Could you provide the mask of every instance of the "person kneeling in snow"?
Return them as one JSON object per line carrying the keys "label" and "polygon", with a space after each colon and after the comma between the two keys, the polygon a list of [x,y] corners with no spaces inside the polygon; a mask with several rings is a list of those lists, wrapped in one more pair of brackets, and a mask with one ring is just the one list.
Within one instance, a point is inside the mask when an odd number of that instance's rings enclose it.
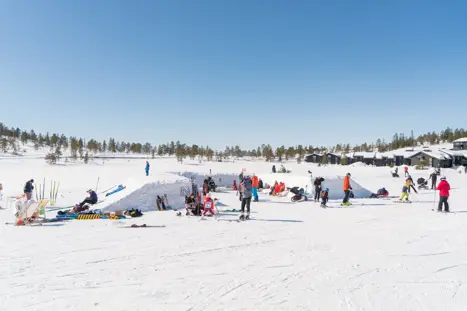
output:
{"label": "person kneeling in snow", "polygon": [[82,209],[86,203],[87,204],[93,205],[96,204],[98,201],[98,197],[96,193],[96,192],[91,189],[90,188],[87,192],[89,195],[89,197],[87,197],[78,205],[74,207],[78,207]]}
{"label": "person kneeling in snow", "polygon": [[209,211],[212,216],[215,215],[214,208],[215,207],[214,204],[215,204],[213,199],[211,198],[211,194],[207,192],[204,207],[204,211],[202,215],[203,219],[204,217],[208,211]]}

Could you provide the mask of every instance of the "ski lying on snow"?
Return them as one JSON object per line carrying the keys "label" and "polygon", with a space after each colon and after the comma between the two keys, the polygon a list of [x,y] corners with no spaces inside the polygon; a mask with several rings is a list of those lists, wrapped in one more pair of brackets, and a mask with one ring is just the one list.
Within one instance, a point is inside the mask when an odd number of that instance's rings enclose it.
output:
{"label": "ski lying on snow", "polygon": [[221,221],[236,222],[240,222],[240,221],[239,219],[227,218],[218,218],[217,221]]}
{"label": "ski lying on snow", "polygon": [[119,228],[163,228],[167,226],[163,225],[149,225],[143,224],[141,225],[134,225],[122,226],[117,227]]}

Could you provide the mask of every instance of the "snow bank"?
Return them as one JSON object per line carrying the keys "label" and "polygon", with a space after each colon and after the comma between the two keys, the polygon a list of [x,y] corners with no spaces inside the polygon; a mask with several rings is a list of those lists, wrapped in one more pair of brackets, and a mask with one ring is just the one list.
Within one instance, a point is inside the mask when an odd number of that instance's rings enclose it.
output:
{"label": "snow bank", "polygon": [[189,180],[173,174],[165,173],[167,174],[157,174],[147,181],[141,182],[140,178],[136,180],[132,179],[128,180],[127,188],[104,199],[106,200],[95,207],[100,208],[106,211],[126,210],[132,208],[139,209],[143,211],[153,211],[157,210],[157,195],[162,196],[167,193],[169,205],[176,209],[184,206],[184,196],[180,196],[180,187],[190,187]]}
{"label": "snow bank", "polygon": [[[212,174],[211,176],[214,181],[218,187],[231,187],[233,183],[233,180],[237,180],[237,184],[238,182],[238,174],[230,173],[219,173],[217,174]],[[185,172],[178,173],[174,173],[192,180],[199,186],[202,186],[204,181],[209,175],[196,172],[189,172],[185,171]]]}

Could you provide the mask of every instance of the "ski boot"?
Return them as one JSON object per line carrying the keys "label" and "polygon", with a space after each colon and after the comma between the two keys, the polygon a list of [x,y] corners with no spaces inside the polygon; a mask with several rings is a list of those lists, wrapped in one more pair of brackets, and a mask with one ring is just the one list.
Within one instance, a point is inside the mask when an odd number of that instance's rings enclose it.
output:
{"label": "ski boot", "polygon": [[245,220],[249,220],[250,219],[250,215],[248,212],[246,216],[245,215]]}
{"label": "ski boot", "polygon": [[243,214],[241,214],[239,218],[239,220],[240,220],[244,221],[245,219],[245,215]]}

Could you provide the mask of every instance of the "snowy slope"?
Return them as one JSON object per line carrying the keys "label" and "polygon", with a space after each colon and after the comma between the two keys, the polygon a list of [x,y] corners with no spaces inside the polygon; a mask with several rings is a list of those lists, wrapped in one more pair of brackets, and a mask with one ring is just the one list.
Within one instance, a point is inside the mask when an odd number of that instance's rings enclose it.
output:
{"label": "snowy slope", "polygon": [[[287,198],[274,198],[262,194],[259,203],[252,203],[252,220],[244,223],[178,217],[171,211],[146,213],[142,218],[119,221],[99,220],[73,221],[48,227],[17,227],[0,225],[0,310],[193,310],[382,310],[467,310],[467,228],[466,224],[467,175],[459,175],[453,170],[443,170],[453,188],[450,200],[453,213],[444,215],[433,212],[435,192],[425,191],[412,195],[413,204],[396,204],[389,200],[359,199],[350,208],[339,208],[339,200],[331,200],[329,209],[322,209],[312,202],[293,203]],[[267,181],[281,180],[291,185],[305,186],[308,181],[308,169],[316,176],[343,177],[349,170],[355,182],[373,192],[384,185],[392,194],[399,194],[404,178],[392,179],[388,168],[356,167],[318,167],[311,164],[286,164],[292,174],[270,174],[271,163],[249,161],[230,163],[178,163],[173,159],[151,160],[151,175],[144,176],[144,160],[111,160],[102,165],[86,165],[48,166],[41,160],[10,159],[0,161],[0,178],[7,197],[21,193],[24,181],[30,178],[60,181],[62,190],[57,205],[74,204],[85,196],[85,190],[94,186],[99,175],[101,190],[119,184],[128,184],[128,191],[105,201],[108,208],[119,204],[119,208],[153,194],[151,185],[172,185],[175,189],[188,180],[176,173],[218,174],[222,176],[236,176],[243,168]],[[239,201],[233,192],[215,193],[220,200],[219,209],[239,209]],[[164,225],[166,228],[122,229],[117,226],[130,223]],[[10,211],[0,210],[1,223],[13,219]],[[413,178],[429,176],[429,171],[413,171]],[[236,219],[236,213],[222,213],[222,218]],[[169,195],[175,200],[181,200],[180,194],[174,191]]]}

